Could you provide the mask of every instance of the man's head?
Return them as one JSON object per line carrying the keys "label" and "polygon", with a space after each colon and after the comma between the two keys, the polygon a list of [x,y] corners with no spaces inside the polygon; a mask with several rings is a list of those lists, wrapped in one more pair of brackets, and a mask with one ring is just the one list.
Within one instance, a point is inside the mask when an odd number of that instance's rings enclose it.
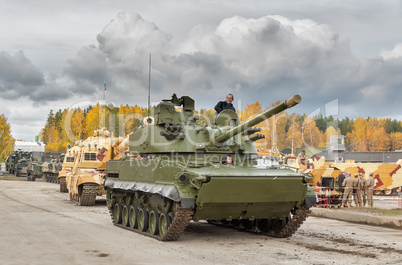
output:
{"label": "man's head", "polygon": [[373,173],[371,171],[369,175],[372,177],[373,175]]}
{"label": "man's head", "polygon": [[226,158],[226,163],[228,164],[232,164],[233,160],[232,162],[232,158],[231,155],[227,155]]}
{"label": "man's head", "polygon": [[231,104],[234,99],[234,96],[232,94],[228,94],[226,97],[226,103]]}

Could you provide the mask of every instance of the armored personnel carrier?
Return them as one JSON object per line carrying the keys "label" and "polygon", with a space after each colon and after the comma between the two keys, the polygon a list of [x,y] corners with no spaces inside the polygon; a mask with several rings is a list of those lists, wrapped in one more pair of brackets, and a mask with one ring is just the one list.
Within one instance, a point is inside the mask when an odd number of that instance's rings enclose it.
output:
{"label": "armored personnel carrier", "polygon": [[110,136],[110,132],[104,128],[94,131],[94,136],[89,138],[82,142],[79,149],[75,151],[74,164],[70,172],[66,174],[66,185],[70,196],[70,200],[75,202],[82,206],[91,206],[95,204],[96,196],[101,196],[106,194],[103,184],[104,184],[104,173],[107,161],[114,157],[121,157],[118,153],[119,147],[123,142],[128,144],[128,141],[124,141],[124,138],[115,138]]}
{"label": "armored personnel carrier", "polygon": [[60,155],[55,158],[53,158],[49,161],[51,162],[44,162],[42,165],[42,173],[45,178],[46,183],[47,182],[54,183],[59,183],[58,175],[62,168],[62,162],[64,158],[64,155]]}
{"label": "armored personnel carrier", "polygon": [[24,157],[25,158],[20,159],[16,165],[15,168],[15,175],[18,177],[23,176],[27,176],[28,163],[29,161],[28,159]]}
{"label": "armored personnel carrier", "polygon": [[314,192],[307,184],[309,177],[282,165],[263,166],[257,163],[258,154],[254,141],[264,138],[254,126],[276,114],[299,103],[302,99],[297,95],[242,124],[237,114],[231,110],[224,110],[216,118],[215,125],[199,125],[197,121],[199,117],[194,114],[194,100],[186,96],[179,98],[174,94],[171,100],[164,100],[155,109],[155,125],[134,130],[130,137],[129,155],[119,160],[111,160],[106,163],[106,174],[105,187],[107,191],[107,204],[113,223],[118,226],[163,241],[172,241],[177,240],[191,221],[207,220],[208,222],[275,237],[290,237],[309,215],[311,206],[315,205],[316,199]]}
{"label": "armored personnel carrier", "polygon": [[32,151],[29,158],[27,170],[27,181],[35,181],[36,179],[37,178],[41,178],[43,174],[42,170],[42,166],[43,152],[41,151]]}
{"label": "armored personnel carrier", "polygon": [[65,153],[64,160],[63,162],[61,171],[58,173],[58,177],[60,185],[60,192],[65,193],[69,192],[68,191],[66,181],[66,177],[68,173],[70,173],[74,165],[75,157],[76,153],[80,150],[81,150],[80,143],[78,142],[73,146],[68,148],[67,152]]}

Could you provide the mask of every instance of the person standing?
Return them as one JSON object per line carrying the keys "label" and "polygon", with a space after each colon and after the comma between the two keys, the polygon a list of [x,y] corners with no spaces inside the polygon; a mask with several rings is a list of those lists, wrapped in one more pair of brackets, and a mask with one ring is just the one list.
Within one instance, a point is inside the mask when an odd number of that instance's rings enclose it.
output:
{"label": "person standing", "polygon": [[232,103],[234,99],[234,98],[233,94],[228,94],[225,101],[219,101],[214,108],[218,114],[222,111],[226,109],[230,109],[234,111],[236,111]]}
{"label": "person standing", "polygon": [[341,172],[338,177],[338,185],[339,189],[342,193],[341,197],[343,198],[344,192],[344,186],[343,188],[342,184],[346,177],[345,175],[347,171],[345,170]]}
{"label": "person standing", "polygon": [[373,195],[374,181],[373,174],[372,171],[369,175],[369,178],[366,179],[365,185],[367,188],[367,202],[369,207],[372,208],[373,208]]}
{"label": "person standing", "polygon": [[345,204],[346,202],[349,208],[351,207],[351,203],[353,188],[353,180],[351,177],[351,176],[350,172],[346,172],[346,177],[342,184],[345,190],[342,202],[340,207],[342,208],[347,205]]}
{"label": "person standing", "polygon": [[364,197],[364,191],[365,181],[363,177],[363,173],[359,173],[359,185],[357,187],[357,195],[360,201],[360,207],[364,207],[366,200]]}
{"label": "person standing", "polygon": [[367,195],[366,180],[363,173],[360,173],[359,175],[361,183],[360,185],[361,187],[362,204],[362,207],[365,207],[367,199]]}
{"label": "person standing", "polygon": [[353,199],[355,203],[355,207],[359,207],[360,205],[360,201],[359,194],[360,196],[359,187],[360,183],[359,179],[358,174],[354,174],[353,183]]}

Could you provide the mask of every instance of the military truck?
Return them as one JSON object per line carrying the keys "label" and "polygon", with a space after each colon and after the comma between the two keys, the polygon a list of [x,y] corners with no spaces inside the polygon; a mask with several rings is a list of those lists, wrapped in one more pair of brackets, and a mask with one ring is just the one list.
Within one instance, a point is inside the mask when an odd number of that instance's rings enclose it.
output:
{"label": "military truck", "polygon": [[163,241],[173,241],[178,239],[191,220],[195,221],[206,220],[211,223],[276,237],[290,237],[310,214],[309,208],[317,203],[315,193],[307,184],[310,178],[288,167],[279,165],[263,166],[257,161],[258,154],[254,141],[264,138],[254,126],[278,113],[301,102],[301,97],[297,95],[242,124],[237,114],[231,110],[224,110],[216,118],[215,124],[201,125],[197,123],[199,117],[194,114],[194,100],[186,96],[179,98],[174,94],[170,100],[164,100],[156,106],[154,116],[155,125],[136,129],[129,137],[130,143],[129,150],[130,154],[118,160],[109,160],[106,164],[106,174],[105,187],[107,191],[107,205],[114,225]]}

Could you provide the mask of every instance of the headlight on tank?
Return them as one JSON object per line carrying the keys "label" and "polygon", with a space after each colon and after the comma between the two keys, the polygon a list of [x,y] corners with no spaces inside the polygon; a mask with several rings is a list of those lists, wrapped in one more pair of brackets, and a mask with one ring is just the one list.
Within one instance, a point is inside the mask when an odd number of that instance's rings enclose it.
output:
{"label": "headlight on tank", "polygon": [[187,185],[193,188],[200,189],[200,188],[202,184],[203,183],[207,181],[207,177],[193,173],[189,172],[181,172],[175,177],[178,183],[183,185]]}

